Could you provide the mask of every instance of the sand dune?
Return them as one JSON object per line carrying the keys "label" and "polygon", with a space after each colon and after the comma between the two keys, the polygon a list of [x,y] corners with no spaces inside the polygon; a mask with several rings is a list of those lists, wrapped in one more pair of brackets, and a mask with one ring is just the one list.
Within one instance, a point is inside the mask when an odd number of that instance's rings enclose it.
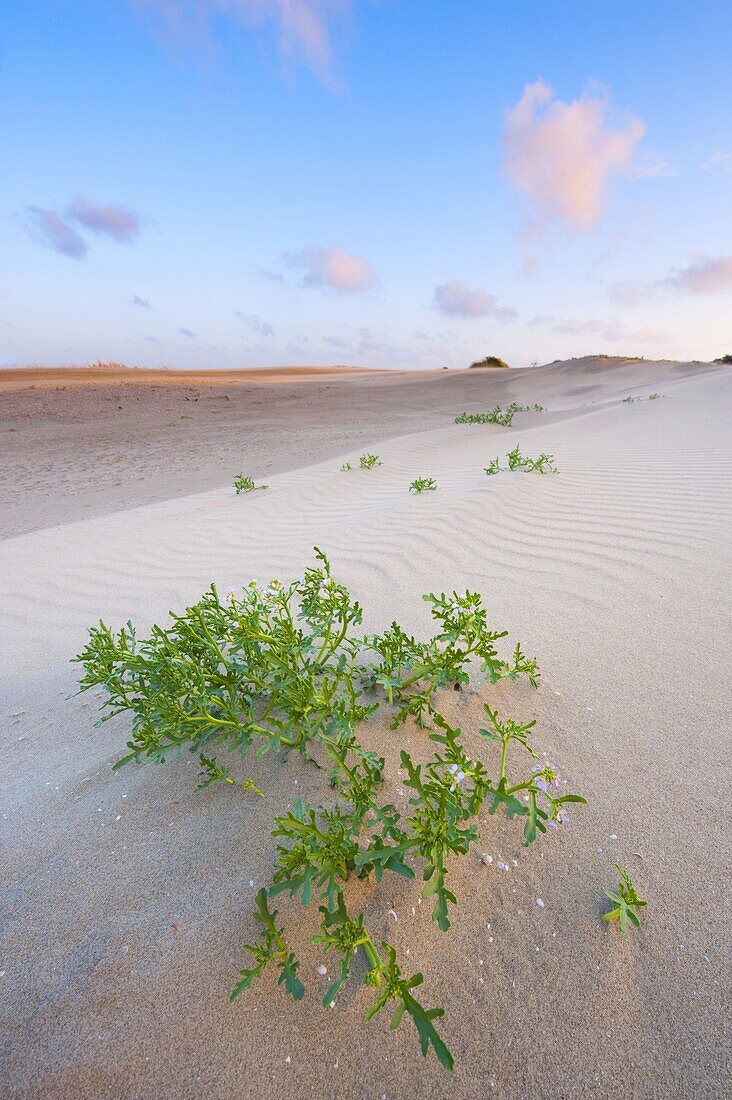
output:
{"label": "sand dune", "polygon": [[[33,418],[23,388],[3,395],[10,491],[0,558],[0,690],[4,757],[1,969],[3,1094],[15,1097],[465,1097],[719,1097],[731,1090],[724,1030],[729,984],[729,833],[722,771],[728,760],[732,506],[729,422],[732,374],[722,366],[587,359],[525,371],[379,375],[227,389],[226,414],[213,411],[219,381],[200,388],[193,419],[155,436],[181,400],[167,389],[121,424],[102,404],[139,401],[122,383],[47,395],[45,420]],[[95,699],[75,697],[72,658],[93,621],[152,623],[197,597],[212,580],[226,590],[248,579],[297,576],[320,545],[366,609],[366,628],[384,628],[393,617],[420,634],[430,629],[424,591],[471,587],[483,591],[493,620],[540,660],[541,686],[474,684],[445,702],[446,717],[471,730],[488,698],[519,718],[538,717],[537,746],[590,801],[560,833],[524,851],[510,822],[481,821],[481,850],[519,862],[508,875],[466,858],[452,874],[459,903],[452,929],[443,936],[418,902],[419,885],[405,881],[361,888],[368,921],[426,974],[425,998],[445,1006],[444,1034],[457,1059],[453,1077],[421,1058],[413,1029],[361,1023],[367,994],[352,989],[327,1013],[309,937],[314,922],[298,904],[281,903],[311,996],[293,1007],[268,978],[231,1007],[226,1000],[253,932],[252,898],[272,867],[271,817],[300,793],[328,800],[327,783],[295,757],[247,762],[268,798],[249,801],[224,788],[194,794],[195,760],[110,773],[127,737],[122,718],[95,731]],[[597,919],[617,861],[627,864],[649,904],[642,930],[624,937]],[[560,474],[484,476],[483,466],[518,442],[527,453],[554,452]],[[520,414],[511,427],[453,425],[454,413],[512,401],[547,405],[548,412]],[[425,735],[412,727],[395,733],[373,720],[368,733],[391,764]],[[229,483],[239,467],[270,482],[268,491],[236,498]],[[339,464],[368,445],[379,450],[384,466],[341,474]],[[406,488],[416,474],[436,477],[438,492],[412,497]],[[656,392],[664,399],[624,405],[621,397]],[[386,790],[400,802],[392,767]]]}

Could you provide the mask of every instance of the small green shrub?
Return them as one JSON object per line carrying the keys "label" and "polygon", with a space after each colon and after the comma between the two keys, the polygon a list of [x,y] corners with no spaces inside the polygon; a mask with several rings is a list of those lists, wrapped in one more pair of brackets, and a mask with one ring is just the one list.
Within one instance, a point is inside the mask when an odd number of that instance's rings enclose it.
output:
{"label": "small green shrub", "polygon": [[617,893],[605,890],[605,895],[615,904],[615,908],[602,915],[602,919],[609,922],[617,920],[622,931],[627,933],[630,920],[636,927],[640,926],[638,911],[647,905],[646,901],[640,898],[632,881],[626,869],[617,863],[617,869],[620,875],[620,881],[617,888]]}
{"label": "small green shrub", "polygon": [[437,484],[434,478],[430,477],[426,478],[418,477],[410,485],[409,490],[417,493],[421,493],[427,491],[433,491],[437,489]]}
{"label": "small green shrub", "polygon": [[269,486],[263,485],[256,485],[254,481],[251,477],[239,474],[235,479],[233,484],[237,494],[238,495],[242,493],[265,489]]}
{"label": "small green shrub", "polygon": [[536,458],[522,455],[518,443],[511,451],[507,453],[508,467],[502,467],[499,458],[492,459],[488,466],[483,469],[487,476],[492,476],[506,469],[511,471],[534,472],[545,474],[551,472],[557,474],[558,470],[554,464],[554,456],[543,452]]}
{"label": "small green shrub", "polygon": [[[368,452],[360,456],[359,461],[359,468],[365,469],[369,469],[382,464],[382,462],[379,456]],[[350,462],[346,462],[339,468],[343,471],[349,471],[354,469]]]}

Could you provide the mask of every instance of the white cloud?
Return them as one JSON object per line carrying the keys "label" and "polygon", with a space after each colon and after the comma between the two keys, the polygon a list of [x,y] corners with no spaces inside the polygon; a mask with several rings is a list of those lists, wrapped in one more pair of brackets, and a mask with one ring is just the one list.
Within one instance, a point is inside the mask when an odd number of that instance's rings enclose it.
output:
{"label": "white cloud", "polygon": [[668,276],[658,282],[658,286],[667,286],[696,295],[716,294],[732,291],[732,255],[713,257],[701,255],[695,258],[685,267],[673,270]]}
{"label": "white cloud", "polygon": [[229,19],[248,28],[262,26],[270,28],[274,34],[277,51],[285,63],[308,66],[324,83],[332,83],[332,36],[335,25],[347,17],[352,0],[129,0],[133,7],[157,17],[172,38],[200,51],[202,47],[210,52],[212,47],[209,26],[218,19]]}
{"label": "white cloud", "polygon": [[552,219],[559,219],[582,231],[589,230],[599,219],[608,183],[613,174],[630,169],[634,152],[645,131],[644,123],[632,117],[622,129],[613,129],[605,122],[610,100],[605,95],[587,92],[578,100],[566,103],[554,97],[551,87],[542,80],[525,87],[521,100],[507,112],[504,131],[505,170],[512,183],[534,205],[539,226]]}
{"label": "white cloud", "polygon": [[329,288],[341,293],[355,293],[369,289],[377,285],[378,277],[368,262],[358,255],[346,251],[338,246],[327,248],[321,245],[312,244],[290,253],[283,254],[282,260],[290,268],[304,271],[302,285],[306,287]]}
{"label": "white cloud", "polygon": [[496,298],[482,288],[472,289],[458,280],[450,280],[435,287],[434,296],[434,307],[447,316],[466,318],[491,317],[500,321],[509,321],[516,318],[518,312],[512,307],[499,307]]}

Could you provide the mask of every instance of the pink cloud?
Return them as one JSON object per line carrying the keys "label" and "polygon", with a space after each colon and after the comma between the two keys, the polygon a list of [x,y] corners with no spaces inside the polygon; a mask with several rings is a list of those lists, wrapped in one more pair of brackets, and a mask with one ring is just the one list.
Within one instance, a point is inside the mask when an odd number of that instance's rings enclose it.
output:
{"label": "pink cloud", "polygon": [[118,205],[100,205],[91,203],[79,196],[67,209],[66,213],[68,218],[92,232],[108,236],[117,243],[131,243],[140,233],[139,216],[133,211]]}
{"label": "pink cloud", "polygon": [[473,290],[459,280],[450,280],[435,287],[434,295],[434,306],[445,315],[464,318],[491,317],[501,321],[508,321],[516,318],[518,312],[512,307],[498,307],[496,298],[481,288]]}
{"label": "pink cloud", "polygon": [[718,257],[698,256],[685,267],[673,271],[664,279],[659,281],[659,285],[669,286],[679,290],[698,295],[716,294],[732,290],[732,255]]}
{"label": "pink cloud", "polygon": [[644,124],[638,119],[632,117],[622,129],[613,129],[605,122],[610,100],[604,95],[585,93],[581,99],[566,103],[554,97],[551,87],[542,80],[526,86],[519,102],[507,112],[503,137],[506,173],[514,186],[528,198],[535,207],[539,226],[552,219],[559,219],[582,231],[589,230],[599,219],[609,179],[614,174],[630,168],[634,152],[644,133]]}
{"label": "pink cloud", "polygon": [[331,40],[333,24],[349,12],[351,0],[129,0],[133,7],[151,12],[162,20],[166,28],[175,38],[193,45],[210,49],[209,25],[216,17],[226,17],[247,27],[268,26],[274,31],[277,49],[283,60],[308,67],[327,83],[332,83],[332,47]]}
{"label": "pink cloud", "polygon": [[306,246],[292,253],[283,254],[282,260],[291,268],[304,270],[303,285],[307,287],[329,288],[341,293],[356,293],[370,288],[378,284],[378,276],[366,260],[337,246],[328,248],[316,244]]}
{"label": "pink cloud", "polygon": [[39,243],[51,248],[60,254],[75,259],[83,259],[88,251],[88,246],[77,230],[55,211],[30,206],[27,210],[29,217],[28,230],[32,238]]}

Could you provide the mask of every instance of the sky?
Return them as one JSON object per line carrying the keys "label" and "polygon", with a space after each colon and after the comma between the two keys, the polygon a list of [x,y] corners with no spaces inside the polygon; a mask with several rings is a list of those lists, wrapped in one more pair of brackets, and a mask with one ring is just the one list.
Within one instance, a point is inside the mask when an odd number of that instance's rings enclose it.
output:
{"label": "sky", "polygon": [[486,355],[499,355],[514,367],[595,353],[706,360],[732,351],[732,7],[728,0],[601,0],[3,0],[0,15],[0,366],[86,364],[98,360],[189,369],[304,364],[407,368],[462,367]]}

